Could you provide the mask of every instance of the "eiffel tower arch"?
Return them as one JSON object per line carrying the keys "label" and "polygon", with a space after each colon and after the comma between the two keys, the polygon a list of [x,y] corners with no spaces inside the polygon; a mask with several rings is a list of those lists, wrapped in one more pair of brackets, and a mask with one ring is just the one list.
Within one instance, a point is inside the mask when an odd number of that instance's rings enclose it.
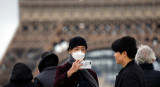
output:
{"label": "eiffel tower arch", "polygon": [[[0,76],[4,81],[0,81],[3,85],[9,78],[14,64],[18,62],[23,62],[27,64],[33,71],[35,76],[37,73],[37,65],[39,62],[40,54],[44,51],[51,51],[55,52],[58,56],[61,63],[65,61],[68,57],[67,47],[66,47],[70,39],[75,36],[81,36],[85,38],[88,44],[88,51],[89,53],[93,52],[97,50],[102,50],[104,49],[109,50],[111,45],[114,40],[123,36],[129,35],[135,37],[138,43],[138,45],[143,44],[149,45],[155,52],[157,57],[160,58],[160,38],[159,34],[160,30],[160,0],[133,0],[135,1],[127,0],[123,1],[107,0],[58,0],[19,0],[20,12],[20,23],[14,36],[0,64]],[[64,46],[63,48],[62,43]]]}

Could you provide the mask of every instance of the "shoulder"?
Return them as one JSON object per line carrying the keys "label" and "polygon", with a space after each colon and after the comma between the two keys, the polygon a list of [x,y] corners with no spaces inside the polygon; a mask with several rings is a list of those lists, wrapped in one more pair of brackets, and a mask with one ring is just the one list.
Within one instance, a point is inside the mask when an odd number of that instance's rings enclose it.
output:
{"label": "shoulder", "polygon": [[155,73],[160,74],[160,71],[156,70],[154,70]]}
{"label": "shoulder", "polygon": [[43,84],[38,80],[40,79],[36,78],[34,80],[34,86],[37,87],[43,87]]}
{"label": "shoulder", "polygon": [[156,70],[144,70],[144,73],[148,75],[152,75],[160,77],[160,71]]}
{"label": "shoulder", "polygon": [[9,83],[8,83],[3,86],[4,87],[9,87]]}
{"label": "shoulder", "polygon": [[141,68],[140,68],[138,64],[135,63],[131,65],[126,68],[125,71],[126,71],[129,72],[127,71],[132,72],[143,72]]}
{"label": "shoulder", "polygon": [[93,75],[97,75],[96,72],[91,69],[87,69],[89,73],[91,73]]}
{"label": "shoulder", "polygon": [[62,65],[58,65],[57,68],[65,68],[71,66],[71,64],[70,64],[67,62]]}
{"label": "shoulder", "polygon": [[135,76],[134,75],[140,76],[138,75],[143,75],[144,74],[142,70],[138,65],[138,64],[135,63],[131,65],[126,68],[123,73],[125,76],[133,76],[131,75]]}
{"label": "shoulder", "polygon": [[68,70],[71,66],[71,64],[69,64],[68,62],[62,65],[60,65],[56,67],[56,71],[64,71]]}

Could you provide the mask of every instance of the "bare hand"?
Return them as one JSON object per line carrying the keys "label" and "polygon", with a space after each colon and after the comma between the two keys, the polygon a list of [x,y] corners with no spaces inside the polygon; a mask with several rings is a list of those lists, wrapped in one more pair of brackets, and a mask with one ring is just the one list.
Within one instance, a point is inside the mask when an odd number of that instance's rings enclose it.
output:
{"label": "bare hand", "polygon": [[72,65],[72,66],[68,72],[67,71],[67,75],[68,79],[71,75],[79,70],[81,70],[80,66],[82,66],[84,65],[79,63],[83,61],[84,60],[76,60]]}

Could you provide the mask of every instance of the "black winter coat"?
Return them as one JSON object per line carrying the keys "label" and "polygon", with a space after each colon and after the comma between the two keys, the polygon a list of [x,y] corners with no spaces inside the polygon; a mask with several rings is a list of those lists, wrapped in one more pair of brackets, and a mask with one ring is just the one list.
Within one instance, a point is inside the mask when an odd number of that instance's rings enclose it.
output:
{"label": "black winter coat", "polygon": [[51,67],[47,67],[43,69],[39,75],[35,78],[35,82],[34,82],[36,87],[54,87],[54,83],[56,71],[56,66],[49,66]]}
{"label": "black winter coat", "polygon": [[[54,87],[77,87],[77,86],[80,82],[81,78],[79,76],[78,72],[74,73],[70,78],[67,78],[67,71],[73,66],[67,62],[68,63],[66,63],[63,65],[57,67],[55,80],[54,85]],[[88,72],[92,75],[95,80],[96,80],[97,84],[99,84],[98,81],[97,75],[93,70],[89,69],[88,68]],[[85,87],[87,86],[82,86]]]}
{"label": "black winter coat", "polygon": [[11,81],[7,84],[2,87],[34,87],[34,85],[32,81],[33,77],[32,72],[25,64],[21,63],[18,63],[14,66],[10,80]]}
{"label": "black winter coat", "polygon": [[134,60],[130,62],[123,68],[122,68],[116,78],[115,87],[147,87],[147,84],[145,79],[144,74],[141,68],[136,64]]}
{"label": "black winter coat", "polygon": [[46,52],[42,54],[40,62],[38,66],[38,68],[40,72],[39,76],[38,74],[34,81],[35,86],[38,87],[54,87],[54,82],[56,71],[56,67],[59,61],[58,56],[55,54],[51,52]]}
{"label": "black winter coat", "polygon": [[160,87],[160,71],[154,70],[153,65],[151,64],[140,64],[140,66],[144,72],[145,76],[145,77],[147,80],[148,87]]}

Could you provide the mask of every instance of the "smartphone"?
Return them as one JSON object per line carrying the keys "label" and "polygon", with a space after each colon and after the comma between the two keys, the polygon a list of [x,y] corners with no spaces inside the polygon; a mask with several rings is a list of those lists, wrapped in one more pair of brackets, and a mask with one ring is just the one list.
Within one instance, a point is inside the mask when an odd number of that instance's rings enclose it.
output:
{"label": "smartphone", "polygon": [[91,61],[83,61],[80,63],[84,65],[82,66],[80,66],[80,68],[85,69],[91,69]]}

